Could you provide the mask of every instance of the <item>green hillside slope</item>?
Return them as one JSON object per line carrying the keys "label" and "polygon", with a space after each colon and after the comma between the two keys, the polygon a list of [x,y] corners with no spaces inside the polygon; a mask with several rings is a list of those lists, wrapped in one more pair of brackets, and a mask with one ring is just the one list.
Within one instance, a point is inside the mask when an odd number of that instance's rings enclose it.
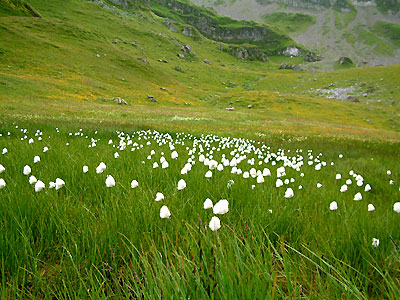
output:
{"label": "green hillside slope", "polygon": [[[369,69],[349,69],[338,72],[314,74],[289,70],[277,70],[281,64],[298,64],[303,62],[299,57],[270,57],[270,63],[254,62],[238,59],[218,50],[218,43],[202,36],[192,37],[171,30],[163,24],[164,20],[152,14],[149,10],[137,11],[107,4],[108,8],[92,2],[80,0],[43,2],[39,0],[32,0],[28,2],[43,18],[12,16],[0,17],[0,34],[3,42],[0,46],[0,113],[2,118],[12,117],[25,118],[56,118],[60,120],[78,119],[96,122],[118,122],[143,126],[170,128],[211,129],[218,132],[248,131],[255,135],[265,133],[305,135],[316,134],[391,139],[398,139],[400,124],[397,114],[399,94],[399,65]],[[330,99],[324,90],[335,88],[352,88],[351,96],[356,97],[359,103]],[[125,99],[130,105],[119,105],[110,100],[119,97]],[[188,54],[185,45],[189,45],[192,53]],[[235,111],[227,111],[230,106]]]}

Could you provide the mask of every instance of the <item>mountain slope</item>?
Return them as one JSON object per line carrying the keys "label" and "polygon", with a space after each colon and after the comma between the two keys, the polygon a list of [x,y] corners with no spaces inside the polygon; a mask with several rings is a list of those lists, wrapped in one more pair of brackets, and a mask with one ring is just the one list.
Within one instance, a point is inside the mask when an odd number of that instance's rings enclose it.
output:
{"label": "mountain slope", "polygon": [[[0,47],[0,118],[47,118],[61,120],[79,119],[94,122],[111,122],[117,120],[122,123],[166,129],[190,129],[191,123],[186,121],[200,122],[205,130],[209,129],[215,132],[288,133],[299,135],[315,134],[398,139],[400,124],[398,110],[400,65],[367,69],[349,69],[336,72],[315,74],[277,69],[282,63],[297,64],[304,61],[298,57],[269,56],[269,62],[249,61],[238,59],[218,49],[218,43],[201,36],[187,36],[180,32],[174,32],[164,25],[165,19],[155,16],[151,11],[114,6],[109,2],[74,0],[68,1],[58,0],[47,2],[39,0],[29,0],[28,4],[40,13],[41,18],[14,16],[0,17],[0,33],[2,40]],[[321,90],[333,88],[351,88],[351,96],[358,98],[361,103],[354,103],[326,98]],[[119,97],[124,99],[131,105],[119,105],[110,100]],[[188,44],[192,53],[187,53]],[[227,111],[230,106],[235,111]]]}
{"label": "mountain slope", "polygon": [[[273,0],[269,1],[257,0],[236,0],[232,1],[214,0],[191,0],[195,4],[213,7],[218,13],[238,19],[243,19],[260,21],[283,28],[288,28],[288,33],[296,42],[306,45],[308,49],[321,54],[324,58],[319,69],[332,69],[333,63],[341,56],[349,57],[360,66],[371,66],[385,64],[400,63],[400,48],[398,44],[376,32],[375,27],[382,21],[390,23],[394,26],[400,24],[399,11],[399,3],[395,1],[378,1],[374,2],[368,1],[351,2],[347,1],[317,1],[297,0],[289,1]],[[305,17],[310,16],[316,20],[307,22],[303,30],[297,30],[298,20],[289,17],[291,16],[282,17],[281,13],[301,13]]]}

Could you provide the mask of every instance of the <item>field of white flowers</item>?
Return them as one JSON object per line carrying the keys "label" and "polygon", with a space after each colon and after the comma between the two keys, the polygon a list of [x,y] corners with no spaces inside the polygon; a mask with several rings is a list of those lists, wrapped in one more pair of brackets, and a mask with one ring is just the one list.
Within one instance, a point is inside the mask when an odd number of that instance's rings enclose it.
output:
{"label": "field of white flowers", "polygon": [[193,299],[277,299],[288,298],[337,299],[400,298],[400,230],[399,151],[390,153],[361,149],[360,145],[350,143],[332,148],[322,145],[289,143],[285,146],[253,140],[204,134],[200,136],[182,133],[164,133],[153,130],[129,131],[112,131],[101,129],[37,128],[11,123],[8,128],[0,128],[0,252],[1,298],[68,298]]}

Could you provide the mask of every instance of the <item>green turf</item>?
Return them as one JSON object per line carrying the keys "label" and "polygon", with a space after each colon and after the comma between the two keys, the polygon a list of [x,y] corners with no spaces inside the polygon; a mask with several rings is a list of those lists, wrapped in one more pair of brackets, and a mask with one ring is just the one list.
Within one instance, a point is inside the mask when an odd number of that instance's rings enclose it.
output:
{"label": "green turf", "polygon": [[272,14],[263,16],[263,21],[267,24],[273,25],[289,34],[295,34],[307,31],[309,27],[315,24],[315,16],[301,13],[289,13],[277,12]]}
{"label": "green turf", "polygon": [[[119,299],[123,298],[166,299],[299,299],[399,299],[399,215],[393,211],[393,203],[398,201],[399,178],[398,153],[400,137],[399,102],[400,65],[347,69],[333,72],[317,73],[278,70],[279,64],[302,64],[302,58],[271,56],[268,63],[239,60],[219,50],[218,44],[202,36],[193,38],[174,33],[162,24],[163,19],[146,10],[136,13],[119,9],[108,10],[84,0],[56,1],[29,0],[28,4],[40,14],[41,18],[11,15],[0,17],[0,150],[7,148],[8,152],[0,157],[0,162],[6,169],[0,176],[8,183],[0,192],[0,299],[47,299]],[[312,150],[315,157],[320,153],[328,165],[319,172],[307,164],[303,167],[304,177],[291,168],[287,172],[296,196],[284,199],[285,187],[275,188],[277,165],[265,164],[273,173],[263,184],[230,173],[231,167],[217,172],[208,180],[203,177],[207,168],[198,161],[188,175],[179,175],[188,158],[194,139],[208,134],[236,137],[266,144],[275,152],[281,147],[289,157],[299,149]],[[109,138],[118,146],[117,130],[129,133],[149,129],[167,133],[185,144],[174,144],[180,158],[171,161],[169,145],[158,146],[153,140],[150,146],[136,135],[131,139],[143,145],[143,149],[131,152],[131,146],[122,151],[108,144]],[[334,179],[337,172],[347,179],[350,169],[362,175],[372,188],[359,203],[353,200],[354,194],[361,189],[353,183],[346,193],[339,193],[340,183]],[[201,208],[207,196],[215,202],[223,198],[229,199],[230,212],[220,217],[223,226],[216,234],[207,227],[212,213]],[[360,104],[320,97],[316,89],[354,86]],[[47,188],[37,194],[22,173],[24,164],[29,164],[37,178],[45,182]],[[48,189],[48,183],[58,177],[65,179],[66,187],[58,191]],[[162,151],[170,164],[168,169],[153,169],[152,164],[161,157]],[[159,209],[165,203],[173,213],[170,219],[159,219]],[[114,175],[117,186],[109,190],[104,183],[106,174]],[[187,43],[195,54],[179,59],[177,55]],[[231,149],[215,149],[213,155],[220,161],[223,153],[231,159]],[[108,165],[105,174],[95,174],[95,168],[102,160]],[[122,96],[130,105],[119,105],[106,99]],[[177,192],[176,183],[184,177],[188,188]],[[161,191],[167,198],[161,203],[154,201],[155,193]],[[251,169],[246,160],[259,157],[251,152],[243,163],[243,170]],[[339,209],[333,212],[328,209],[331,201],[338,201]],[[139,180],[139,187],[134,190],[129,187],[132,179]],[[380,247],[372,248],[372,238],[380,238]],[[99,139],[95,148],[88,147],[90,138]],[[33,135],[37,129],[42,130],[42,142]],[[374,204],[377,211],[367,212],[368,203]],[[182,141],[180,132],[194,134]],[[33,165],[34,155],[40,155],[42,161]],[[83,165],[89,165],[89,174],[82,174]],[[146,159],[152,149],[157,152],[150,160]],[[230,178],[235,181],[231,189],[226,186]],[[147,98],[151,95],[159,101],[154,103]],[[42,154],[44,145],[51,150]],[[117,160],[113,156],[116,151],[121,155]],[[69,135],[81,131],[83,136]],[[184,72],[175,71],[179,65]],[[386,175],[389,168],[394,175]]]}

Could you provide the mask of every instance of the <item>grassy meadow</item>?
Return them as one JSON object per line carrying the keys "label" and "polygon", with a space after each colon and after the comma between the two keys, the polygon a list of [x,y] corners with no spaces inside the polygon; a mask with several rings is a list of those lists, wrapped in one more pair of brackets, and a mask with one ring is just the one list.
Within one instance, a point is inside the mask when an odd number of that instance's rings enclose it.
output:
{"label": "grassy meadow", "polygon": [[[90,1],[78,0],[28,0],[29,9],[20,1],[8,0],[0,5],[0,222],[0,299],[371,299],[400,299],[400,217],[394,204],[399,202],[400,158],[400,138],[399,97],[400,65],[354,68],[322,73],[277,69],[282,64],[304,64],[302,57],[270,57],[267,63],[240,60],[218,50],[218,43],[200,36],[190,37],[171,31],[150,10],[136,11],[112,7],[107,9]],[[324,98],[319,90],[354,87],[352,94],[359,103]],[[230,210],[220,213],[214,209],[222,198],[228,201]],[[193,53],[179,59],[182,45],[190,45]],[[121,96],[129,105],[119,105],[111,100]],[[206,198],[212,199],[213,208],[203,209]],[[101,173],[95,171],[102,162],[107,166]],[[220,229],[217,223],[209,224],[213,217],[219,217]],[[156,202],[157,193],[163,193],[164,199]],[[22,174],[26,165],[31,169],[28,175]],[[159,213],[165,204],[169,214]],[[181,180],[185,181],[185,188],[178,190]],[[30,17],[30,9],[41,17]],[[393,33],[383,25],[377,29]],[[131,186],[134,179],[139,186]]]}
{"label": "grassy meadow", "polygon": [[[395,299],[399,296],[399,234],[400,216],[393,210],[399,191],[398,145],[361,142],[341,142],[309,140],[290,142],[224,138],[211,135],[195,136],[191,134],[125,130],[119,131],[87,124],[84,128],[62,124],[58,130],[50,124],[28,122],[29,126],[2,122],[0,143],[3,154],[0,161],[6,170],[0,175],[7,184],[0,192],[1,218],[0,243],[2,266],[2,298],[110,298],[221,299],[244,298],[248,299],[323,298],[367,299],[373,297]],[[245,157],[236,167],[244,171],[270,169],[271,176],[264,176],[264,183],[257,183],[257,178],[234,174],[230,165],[220,171],[214,168],[212,178],[204,178],[210,167],[201,162],[201,154],[221,164],[226,159]],[[208,227],[213,212],[202,207],[206,197],[215,203],[221,199],[229,200],[229,212],[219,216],[222,228],[215,232]],[[293,161],[293,157],[305,163],[298,171],[286,165],[286,175],[278,178],[277,169]],[[45,188],[37,193],[29,180],[31,175],[45,183]],[[64,179],[65,186],[57,190],[48,187],[57,178]],[[159,213],[162,205],[166,205],[171,213],[171,218],[161,219]],[[112,175],[116,183],[114,187],[106,187],[106,175]],[[104,162],[108,168],[99,175],[95,171],[100,162]],[[359,187],[350,171],[363,177],[363,185]],[[343,194],[339,190],[348,178],[353,181]],[[191,170],[182,176],[181,171],[188,162],[193,165]],[[186,188],[178,191],[177,186],[179,179],[185,179]],[[25,164],[31,166],[32,174],[22,175]],[[290,187],[294,192],[293,198],[285,198],[285,191]],[[154,200],[158,192],[164,193],[165,199],[159,202]],[[280,178],[289,182],[277,188],[275,182]],[[167,168],[161,168],[162,156],[170,163]],[[364,198],[360,201],[352,200],[359,191]],[[334,200],[339,208],[333,212],[329,208]],[[373,237],[381,242],[376,248],[371,245]],[[131,188],[131,180],[137,180],[139,187]],[[171,159],[172,151],[177,151],[179,158]],[[376,210],[368,212],[368,204],[373,204]],[[363,191],[368,183],[373,188],[369,191]],[[90,169],[86,174],[81,169],[86,165]],[[34,156],[39,156],[41,161],[34,163]],[[318,164],[327,165],[316,171]],[[335,179],[338,173],[343,177],[339,180]]]}

